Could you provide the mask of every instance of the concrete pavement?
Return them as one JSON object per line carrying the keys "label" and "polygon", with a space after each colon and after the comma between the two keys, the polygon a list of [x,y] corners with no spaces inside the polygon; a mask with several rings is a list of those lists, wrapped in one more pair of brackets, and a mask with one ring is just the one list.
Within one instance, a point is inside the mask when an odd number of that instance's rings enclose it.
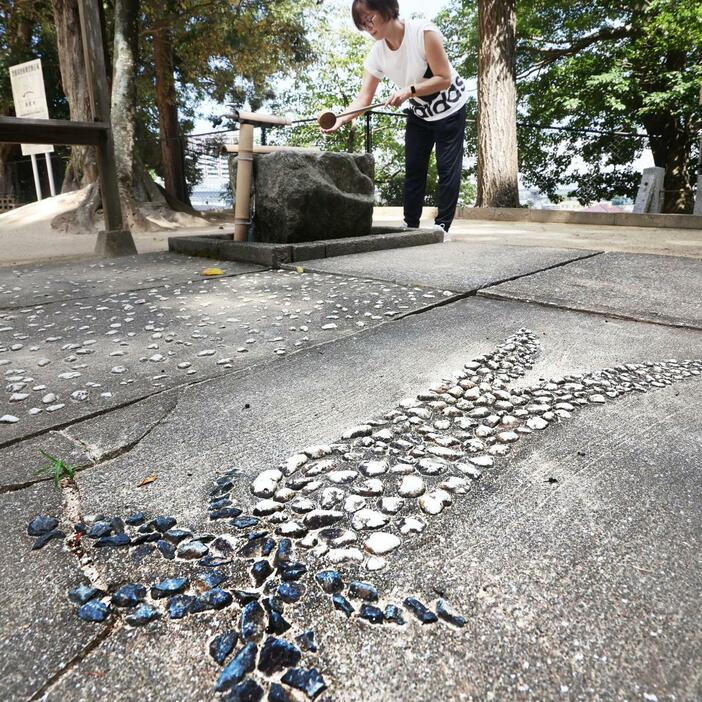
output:
{"label": "concrete pavement", "polygon": [[[2,542],[0,596],[0,696],[10,699],[115,700],[256,699],[255,685],[302,701],[310,696],[280,679],[288,668],[318,670],[327,687],[315,699],[338,700],[694,700],[702,696],[699,592],[702,573],[700,519],[700,365],[683,359],[702,359],[697,260],[585,252],[453,242],[431,247],[346,257],[303,273],[232,267],[223,279],[205,280],[198,274],[207,262],[163,254],[114,264],[106,271],[27,267],[1,279],[0,362],[6,385],[1,412],[19,421],[0,424]],[[314,630],[317,652],[289,649],[274,672],[258,657],[258,670],[220,694],[214,689],[222,669],[210,656],[209,645],[215,635],[240,628],[240,603],[172,619],[159,600],[145,599],[162,617],[146,627],[133,627],[117,605],[104,624],[83,622],[65,592],[83,582],[113,593],[128,582],[152,585],[168,577],[196,578],[211,569],[195,560],[167,557],[152,543],[100,550],[92,539],[56,539],[35,552],[26,526],[37,513],[56,516],[64,533],[143,510],[148,518],[170,514],[216,555],[225,547],[215,535],[241,549],[245,531],[207,516],[213,482],[237,468],[228,497],[246,516],[269,507],[250,492],[252,480],[306,450],[304,466],[279,481],[303,480],[287,496],[277,487],[278,506],[255,527],[271,533],[292,520],[308,523],[317,542],[295,539],[294,556],[309,569],[298,581],[302,598],[283,607],[290,630],[273,636],[294,644],[301,633]],[[375,624],[360,616],[362,601],[343,590],[356,612],[347,620],[312,577],[323,568],[337,568],[346,583],[356,577],[377,587],[380,604],[398,604],[406,624]],[[366,501],[367,515],[347,511],[327,534],[307,518],[329,498],[334,471],[357,471],[377,484],[333,483],[337,491]],[[268,602],[285,569],[257,588],[248,570],[265,556],[258,549],[253,556],[228,555],[223,589],[255,591]],[[434,609],[441,598],[466,624],[421,624],[403,604],[411,596]],[[42,449],[81,469],[58,489],[38,472]],[[402,496],[395,485],[408,474],[427,483],[427,496],[449,494],[451,505]],[[382,556],[363,548],[373,530],[359,524],[360,516],[385,522],[376,531],[400,543]],[[457,468],[482,455],[481,478]],[[419,533],[401,531],[412,519],[424,525]],[[493,422],[513,427],[498,439]],[[340,562],[328,560],[339,550],[348,551]],[[125,527],[132,541],[141,527]],[[342,438],[354,426],[357,438]]]}

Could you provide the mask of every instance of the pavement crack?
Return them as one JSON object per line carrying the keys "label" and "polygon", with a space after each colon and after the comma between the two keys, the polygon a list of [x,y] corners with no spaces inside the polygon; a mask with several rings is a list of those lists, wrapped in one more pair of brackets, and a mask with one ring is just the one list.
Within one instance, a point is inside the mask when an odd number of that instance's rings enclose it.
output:
{"label": "pavement crack", "polygon": [[453,304],[471,297],[476,297],[477,291],[473,291],[453,294],[438,301],[408,312],[396,316],[390,321],[399,321],[414,316],[421,315],[439,308]]}
{"label": "pavement crack", "polygon": [[68,661],[28,698],[29,702],[45,699],[53,687],[58,683],[84,660],[108,638],[119,626],[115,619],[105,623],[103,629],[80,651]]}
{"label": "pavement crack", "polygon": [[497,280],[476,289],[476,294],[507,282],[510,282],[524,278],[527,278],[540,273],[550,271],[562,267],[570,266],[569,265],[602,255],[605,252],[599,251],[583,254],[571,259],[533,270],[523,273]]}
{"label": "pavement crack", "polygon": [[502,293],[494,293],[487,290],[481,292],[480,297],[497,301],[518,303],[594,315],[608,319],[615,319],[625,321],[656,325],[678,330],[679,329],[699,332],[702,328],[697,325],[679,322],[669,321],[631,314],[626,314],[612,310],[594,309],[587,307],[568,304],[564,301],[555,301],[539,300]]}
{"label": "pavement crack", "polygon": [[[83,546],[82,541],[83,535],[75,530],[68,542],[69,550],[76,558],[80,569],[85,577],[90,581],[91,585],[103,591],[108,591],[107,578]],[[60,482],[63,504],[63,511],[65,519],[74,527],[83,522],[83,513],[80,489],[73,478],[65,478]]]}
{"label": "pavement crack", "polygon": [[192,383],[178,385],[151,393],[144,394],[99,410],[84,415],[77,418],[16,437],[0,444],[0,450],[19,444],[27,440],[41,436],[49,432],[60,432],[65,429],[75,426],[83,422],[107,415],[112,412],[132,406],[148,399],[156,397],[180,387],[186,387]]}
{"label": "pavement crack", "polygon": [[[107,639],[120,625],[117,620],[111,619],[105,624],[103,629],[85,646],[42,684],[28,699],[33,700],[41,700],[46,698],[53,688]],[[104,592],[109,591],[106,575],[95,562],[82,544],[82,534],[74,530],[72,534],[67,541],[68,550],[76,559],[79,569],[92,586]],[[73,527],[83,521],[81,496],[79,487],[73,478],[64,478],[60,483],[64,519]]]}
{"label": "pavement crack", "polygon": [[90,451],[89,455],[95,455],[95,462],[93,467],[98,466],[127,454],[139,445],[173,414],[178,405],[178,398],[177,393],[174,393],[175,397],[164,413],[143,432],[138,436],[132,440],[122,445],[101,453],[96,453],[99,449],[84,442],[80,442],[84,445],[86,451]]}

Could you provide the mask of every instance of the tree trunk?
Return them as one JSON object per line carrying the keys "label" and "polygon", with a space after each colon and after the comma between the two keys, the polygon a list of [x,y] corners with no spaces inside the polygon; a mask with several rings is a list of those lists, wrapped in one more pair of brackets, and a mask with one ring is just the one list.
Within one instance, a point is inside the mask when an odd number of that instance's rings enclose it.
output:
{"label": "tree trunk", "polygon": [[669,145],[665,167],[666,171],[664,183],[664,198],[663,213],[691,214],[693,209],[693,196],[692,175],[690,171],[691,141],[691,134],[685,128],[677,128],[674,132]]}
{"label": "tree trunk", "polygon": [[179,132],[178,111],[174,75],[174,54],[172,32],[169,17],[165,17],[158,22],[153,37],[154,63],[156,83],[156,99],[159,112],[160,144],[165,191],[169,196],[190,206],[185,176],[185,167],[183,147]]}
{"label": "tree trunk", "polygon": [[478,186],[476,207],[519,207],[516,117],[515,45],[516,20],[515,0],[479,0],[478,93],[478,114],[477,127],[478,149],[477,158]]}
{"label": "tree trunk", "polygon": [[[92,121],[79,15],[77,0],[51,0],[56,30],[57,41],[62,87],[69,104],[70,119],[76,121]],[[82,188],[95,182],[98,178],[95,147],[86,146],[72,146],[70,159],[65,172],[62,188],[62,193]]]}
{"label": "tree trunk", "polygon": [[[123,213],[123,220],[130,228],[144,231],[162,228],[148,219],[146,214],[152,214],[159,219],[172,221],[177,218],[174,209],[182,211],[186,208],[178,203],[170,202],[149,175],[139,155],[136,139],[136,86],[138,47],[138,23],[141,0],[115,0],[114,12],[113,76],[111,98],[111,116],[118,184]],[[53,227],[69,231],[80,229],[92,231],[98,226],[97,217],[101,201],[98,185],[96,181],[88,192],[84,201],[76,210],[60,215],[51,222]]]}
{"label": "tree trunk", "polygon": [[115,15],[111,114],[118,182],[125,218],[131,228],[148,229],[153,228],[138,208],[138,202],[156,202],[165,206],[166,201],[156,185],[147,173],[136,149],[136,70],[138,46],[138,19],[141,0],[115,0]]}
{"label": "tree trunk", "polygon": [[663,213],[691,214],[693,206],[693,175],[690,170],[690,158],[694,136],[689,128],[680,125],[674,116],[667,114],[646,117],[643,121],[649,137],[649,144],[654,160],[654,166],[665,168]]}

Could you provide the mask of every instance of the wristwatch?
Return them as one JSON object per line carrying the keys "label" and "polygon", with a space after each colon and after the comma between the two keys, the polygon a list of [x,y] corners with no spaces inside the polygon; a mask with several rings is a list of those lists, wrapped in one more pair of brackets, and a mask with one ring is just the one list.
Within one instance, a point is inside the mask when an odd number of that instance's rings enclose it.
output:
{"label": "wristwatch", "polygon": [[416,95],[416,88],[414,84],[413,83],[410,87],[410,90],[412,95]]}

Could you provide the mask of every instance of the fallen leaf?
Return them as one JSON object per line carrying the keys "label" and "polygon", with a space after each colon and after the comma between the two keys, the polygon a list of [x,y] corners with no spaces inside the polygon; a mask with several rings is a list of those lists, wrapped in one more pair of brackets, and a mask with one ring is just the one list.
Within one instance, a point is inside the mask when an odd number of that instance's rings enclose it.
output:
{"label": "fallen leaf", "polygon": [[224,272],[221,268],[212,267],[211,268],[207,268],[203,270],[201,274],[204,276],[219,276],[224,274]]}
{"label": "fallen leaf", "polygon": [[296,268],[296,272],[301,273],[305,272],[304,271],[304,268],[300,266],[297,266]]}
{"label": "fallen leaf", "polygon": [[141,487],[149,484],[152,483],[157,480],[157,476],[154,474],[152,474],[143,479],[138,485],[138,487]]}

